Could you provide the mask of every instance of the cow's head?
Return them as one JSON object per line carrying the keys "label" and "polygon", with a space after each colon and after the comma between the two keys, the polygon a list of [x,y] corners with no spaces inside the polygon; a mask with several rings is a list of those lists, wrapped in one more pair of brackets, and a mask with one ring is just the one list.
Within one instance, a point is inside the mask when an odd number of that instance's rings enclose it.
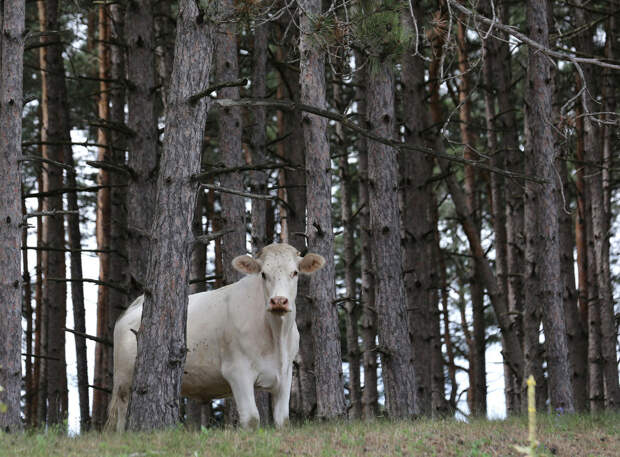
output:
{"label": "cow's head", "polygon": [[324,266],[325,260],[321,255],[309,253],[302,257],[296,249],[287,244],[272,244],[262,249],[256,258],[246,255],[236,257],[232,263],[234,268],[241,273],[259,275],[263,285],[265,296],[266,310],[274,314],[283,315],[294,310],[298,279],[298,274],[311,274]]}

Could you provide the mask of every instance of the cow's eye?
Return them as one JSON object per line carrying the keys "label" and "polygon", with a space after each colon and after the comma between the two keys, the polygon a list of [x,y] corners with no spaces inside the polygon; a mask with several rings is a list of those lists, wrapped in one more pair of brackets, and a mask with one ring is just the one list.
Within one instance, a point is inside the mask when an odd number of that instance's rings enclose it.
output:
{"label": "cow's eye", "polygon": [[294,271],[292,274],[292,277],[296,277],[298,275],[298,271]]}
{"label": "cow's eye", "polygon": [[266,280],[266,275],[263,271],[261,274],[263,279]]}

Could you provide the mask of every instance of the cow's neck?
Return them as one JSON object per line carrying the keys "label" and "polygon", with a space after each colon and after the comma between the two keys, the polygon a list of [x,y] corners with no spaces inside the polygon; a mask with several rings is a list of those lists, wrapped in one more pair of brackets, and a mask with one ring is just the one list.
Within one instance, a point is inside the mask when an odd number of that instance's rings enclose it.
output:
{"label": "cow's neck", "polygon": [[293,303],[292,311],[282,316],[273,314],[268,312],[265,313],[265,323],[271,335],[274,346],[278,355],[278,363],[281,368],[292,361],[288,350],[290,346],[290,341],[295,323],[295,307]]}

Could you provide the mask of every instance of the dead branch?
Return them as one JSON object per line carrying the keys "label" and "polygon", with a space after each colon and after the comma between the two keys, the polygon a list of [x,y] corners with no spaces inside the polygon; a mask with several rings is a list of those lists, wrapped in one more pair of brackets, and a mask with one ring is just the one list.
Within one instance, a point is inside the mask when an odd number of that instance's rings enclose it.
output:
{"label": "dead branch", "polygon": [[37,162],[41,162],[54,165],[67,170],[74,170],[74,168],[61,162],[59,162],[41,157],[37,156],[33,156],[29,155],[30,156],[24,156],[17,160],[21,162],[28,161]]}
{"label": "dead branch", "polygon": [[59,215],[74,214],[78,214],[78,210],[64,211],[55,210],[51,210],[49,211],[45,211],[29,213],[23,216],[23,220],[25,221],[29,218],[40,217],[40,216],[49,217],[55,217]]}
{"label": "dead branch", "polygon": [[126,174],[131,176],[131,171],[127,167],[112,163],[108,162],[98,161],[86,161],[87,164],[94,168],[104,169],[110,171],[118,172]]}
{"label": "dead branch", "polygon": [[203,235],[198,236],[195,238],[195,242],[205,244],[207,244],[216,239],[225,235],[225,234],[235,231],[232,229],[226,229],[228,230],[224,230]]}
{"label": "dead branch", "polygon": [[365,137],[378,142],[389,146],[397,150],[409,150],[421,152],[430,155],[434,157],[463,165],[469,165],[495,173],[509,178],[527,180],[539,183],[544,183],[544,180],[524,174],[498,168],[481,161],[471,160],[445,153],[422,147],[414,146],[396,141],[392,139],[379,136],[369,131],[350,121],[346,116],[330,111],[288,100],[264,99],[243,98],[241,99],[222,99],[214,100],[215,103],[221,106],[240,106],[245,107],[258,106],[273,107],[281,109],[285,111],[294,111],[298,110],[319,116],[339,122],[345,127],[356,132]]}
{"label": "dead branch", "polygon": [[92,340],[98,343],[111,347],[114,346],[112,342],[106,339],[91,335],[71,329],[67,328],[63,328],[64,331],[69,332],[73,334],[83,338]]}
{"label": "dead branch", "polygon": [[109,287],[119,291],[127,295],[127,290],[120,286],[112,283],[98,280],[86,278],[76,279],[78,278],[47,278],[48,281],[61,282],[83,282],[92,283],[97,285]]}
{"label": "dead branch", "polygon": [[223,88],[244,86],[248,84],[248,80],[244,78],[242,79],[225,82],[214,85],[200,92],[189,97],[188,102],[193,105],[200,99],[210,95],[211,93]]}
{"label": "dead branch", "polygon": [[56,195],[60,195],[68,193],[83,192],[97,192],[102,189],[107,188],[127,187],[127,185],[99,185],[97,186],[79,187],[65,188],[55,189],[50,191],[26,194],[22,197],[27,198],[36,198],[47,197]]}

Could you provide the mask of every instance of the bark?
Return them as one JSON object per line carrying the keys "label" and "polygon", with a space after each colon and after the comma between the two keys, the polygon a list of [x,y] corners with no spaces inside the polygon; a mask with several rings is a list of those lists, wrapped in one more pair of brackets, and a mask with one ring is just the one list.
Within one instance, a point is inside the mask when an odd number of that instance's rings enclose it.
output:
{"label": "bark", "polygon": [[[99,121],[105,124],[97,130],[97,142],[99,146],[97,156],[97,161],[112,163],[112,147],[110,143],[110,131],[105,127],[110,121],[109,91],[110,67],[110,14],[109,5],[101,4],[98,9],[98,75],[100,79],[97,106]],[[98,173],[97,184],[104,187],[97,193],[96,224],[96,231],[97,249],[106,251],[110,249],[111,210],[110,171],[106,168],[101,168]],[[97,337],[106,338],[108,324],[110,303],[108,286],[99,285],[97,299]],[[94,386],[106,386],[106,376],[109,369],[110,359],[110,352],[104,345],[98,344],[95,348]],[[98,430],[102,429],[106,421],[109,396],[105,390],[95,389],[93,393],[93,413],[92,418],[93,426]],[[110,252],[99,252],[99,281],[110,282]]]}
{"label": "bark", "polygon": [[[289,135],[277,146],[278,155],[285,158],[293,165],[294,169],[285,169],[283,173],[286,195],[287,206],[284,222],[281,221],[283,238],[303,254],[307,251],[305,235],[306,231],[306,186],[304,137],[300,112],[288,113],[278,112],[279,136]],[[316,414],[316,380],[314,370],[314,348],[312,334],[312,311],[309,299],[309,278],[301,274],[298,281],[298,292],[296,300],[296,322],[300,336],[296,382],[298,395],[297,413],[302,419],[311,418]],[[299,101],[300,85],[298,72],[287,62],[293,59],[295,36],[284,36],[288,23],[278,22],[279,38],[283,43],[278,50],[279,60],[288,64],[280,67],[280,83],[278,87],[278,97]]]}
{"label": "bark", "polygon": [[[587,333],[580,318],[577,300],[577,291],[575,285],[575,274],[573,253],[575,244],[572,227],[572,218],[567,209],[568,203],[560,199],[559,207],[560,246],[561,264],[561,273],[563,281],[563,297],[571,371],[571,383],[573,387],[575,404],[575,409],[582,412],[588,410],[587,387]],[[556,164],[560,174],[565,195],[569,195],[570,186],[565,157],[561,157]]]}
{"label": "bark", "polygon": [[[109,280],[111,284],[122,287],[127,285],[127,207],[126,188],[128,181],[125,173],[111,171],[109,176],[110,188],[110,229],[109,247],[111,251],[109,255]],[[126,96],[125,85],[120,82],[125,80],[125,49],[119,44],[124,42],[124,5],[120,3],[110,4],[110,38],[114,45],[110,47],[110,76],[113,81],[119,81],[110,86],[110,121],[115,125],[125,125],[125,100]],[[103,336],[106,340],[113,341],[114,327],[119,316],[127,307],[127,294],[118,287],[108,287],[108,307],[105,326],[105,332]],[[111,150],[110,159],[112,163],[121,168],[126,168],[125,155],[127,134],[113,129],[110,133],[110,142]],[[104,382],[102,387],[112,390],[113,384],[113,349],[110,345],[106,347]],[[105,398],[106,410],[110,398],[108,394]]]}
{"label": "bark", "polygon": [[[267,58],[269,35],[269,22],[255,26],[252,77],[252,96],[256,98],[266,98]],[[253,253],[257,253],[265,246],[270,244],[271,240],[268,236],[267,221],[267,208],[270,203],[266,200],[252,199],[251,204],[251,236]],[[258,107],[253,111],[254,117],[254,125],[252,131],[252,148],[251,163],[256,164],[262,164],[267,161],[266,152],[266,108]],[[255,395],[261,424],[266,424],[270,422],[270,411],[271,397],[269,393],[256,390]],[[267,189],[269,175],[264,171],[253,171],[250,176],[250,182],[251,192],[262,195],[268,194]]]}
{"label": "bark", "polygon": [[[195,243],[191,252],[190,267],[190,279],[205,278],[207,265],[206,245],[202,243]],[[186,422],[193,430],[200,430],[202,426],[207,424],[203,422],[203,409],[206,405],[201,401],[188,398],[186,405]],[[192,236],[197,237],[205,233],[203,218],[206,207],[206,195],[204,190],[200,190],[197,195],[192,224]],[[206,282],[190,283],[189,290],[190,294],[200,293],[206,291]]]}
{"label": "bark", "polygon": [[[269,30],[269,23],[255,25],[252,76],[252,98],[266,98],[267,57]],[[267,210],[268,200],[252,199],[251,220],[251,237],[253,249],[256,253],[271,241],[267,236]],[[265,163],[267,159],[266,154],[266,107],[257,107],[253,110],[254,120],[254,125],[252,129],[252,149],[251,162],[256,165]],[[250,177],[250,192],[263,195],[267,194],[268,174],[264,171],[252,171]]]}
{"label": "bark", "polygon": [[[45,327],[46,316],[45,309],[43,305],[43,251],[37,249],[36,283],[35,290],[35,301],[36,305],[35,318],[35,344],[34,351],[35,355],[39,356],[43,355],[46,350],[46,325]],[[46,389],[46,380],[45,371],[46,367],[43,359],[39,357],[35,357],[34,364],[34,401],[32,419],[32,426],[37,426],[45,423],[46,409],[45,405]],[[37,217],[37,247],[42,247],[43,241],[43,217]],[[38,190],[43,190],[43,176],[42,169],[40,169],[37,176],[37,186]],[[38,202],[37,211],[41,212],[43,207],[43,198],[39,197]],[[39,122],[39,135],[41,135],[42,127]],[[38,118],[42,119],[41,111]]]}
{"label": "bark", "polygon": [[[233,268],[231,263],[233,258],[246,252],[246,245],[245,202],[243,198],[227,193],[221,193],[220,198],[222,211],[221,216],[223,230],[234,230],[222,237],[222,255],[224,279],[224,284],[230,284],[240,279],[240,273]],[[237,50],[237,29],[236,22],[229,20],[234,9],[232,0],[220,0],[219,5],[220,13],[224,21],[219,28],[216,40],[217,52],[215,56],[216,76],[216,81],[230,81],[238,79],[239,74]],[[219,111],[218,122],[220,158],[226,168],[242,166],[244,162],[242,146],[242,127],[241,112],[239,107],[225,107]],[[221,176],[220,183],[222,187],[243,191],[243,178],[241,173],[229,173]],[[218,90],[218,97],[235,99],[239,97],[239,87],[228,87]]]}
{"label": "bark", "polygon": [[131,171],[127,192],[128,236],[127,242],[128,264],[128,300],[133,300],[143,293],[146,282],[147,259],[150,248],[149,234],[151,230],[155,205],[156,185],[159,163],[159,153],[157,127],[157,121],[155,113],[155,97],[152,91],[155,85],[155,70],[153,26],[153,0],[136,0],[128,3],[125,22],[132,25],[126,29],[125,38],[127,45],[128,111],[128,126],[135,134],[128,139],[128,166]]}
{"label": "bark", "polygon": [[[412,345],[410,341],[407,321],[402,318],[406,312],[405,294],[402,271],[397,192],[398,173],[395,152],[392,148],[373,141],[368,141],[368,165],[370,228],[373,250],[373,262],[375,269],[377,326],[387,413],[390,418],[413,417],[419,413]],[[367,95],[367,121],[372,133],[391,138],[394,131],[394,82],[391,67],[382,61],[368,74]]]}
{"label": "bark", "polygon": [[[65,278],[65,258],[62,252],[47,251],[43,255],[43,266],[45,277],[43,288],[43,305],[45,309],[46,343],[47,348],[43,355],[52,358],[45,360],[47,409],[47,424],[61,424],[67,416],[68,391],[67,386],[65,352],[66,286],[64,282],[48,280],[51,278]],[[62,114],[66,107],[62,105],[64,74],[61,44],[57,35],[49,35],[41,38],[46,48],[41,48],[40,58],[42,89],[42,142],[51,142],[42,146],[43,158],[64,162],[64,146],[53,142],[65,139],[66,131],[63,131]],[[64,247],[64,222],[62,217],[45,217],[43,223],[43,246],[48,247]],[[58,30],[58,1],[37,2],[41,31]],[[61,188],[63,184],[62,168],[49,166],[43,176],[43,192]],[[45,197],[42,211],[63,211],[62,195]]]}
{"label": "bark", "polygon": [[[72,328],[79,332],[86,333],[86,324],[83,283],[81,281],[83,274],[81,254],[81,237],[79,213],[67,216],[67,224],[70,253],[70,268],[71,278],[77,280],[71,282],[71,297],[74,323]],[[88,370],[86,339],[74,336],[76,352],[77,378],[80,413],[80,432],[88,431],[91,425],[90,410]],[[63,94],[61,103],[65,108],[62,114],[64,124],[63,131],[65,139],[70,139],[70,125],[66,89],[66,81],[64,81],[64,73],[61,73]],[[77,192],[67,193],[67,209],[71,211],[79,211]],[[76,173],[72,170],[67,170],[65,178],[65,186],[71,188],[76,186]],[[64,160],[67,165],[74,168],[73,152],[71,147],[64,147]]]}
{"label": "bark", "polygon": [[[549,390],[552,409],[573,412],[574,406],[572,387],[570,383],[570,368],[562,292],[562,283],[560,267],[557,176],[554,167],[556,155],[552,127],[552,91],[549,59],[530,47],[528,54],[528,65],[525,110],[528,130],[526,150],[526,159],[539,176],[546,180],[545,184],[526,182],[525,231],[528,235],[526,242],[525,318],[530,317],[529,310],[541,312],[545,334],[545,343],[549,380]],[[548,19],[551,13],[549,6],[544,3],[528,0],[527,17],[530,37],[545,46],[549,43],[548,33],[549,29]]]}
{"label": "bark", "polygon": [[360,375],[360,356],[358,328],[359,310],[357,295],[355,264],[355,243],[354,234],[355,226],[353,218],[352,197],[352,179],[347,154],[341,160],[340,168],[341,182],[341,208],[344,234],[343,259],[345,274],[346,297],[349,299],[344,304],[346,324],[347,360],[349,364],[349,388],[350,404],[349,417],[353,419],[362,419],[362,398]]}
{"label": "bark", "polygon": [[[372,266],[372,249],[371,244],[368,199],[369,186],[368,179],[368,162],[367,141],[365,137],[360,136],[357,143],[358,154],[359,184],[358,192],[359,199],[360,255],[361,285],[360,300],[362,309],[360,323],[360,334],[362,342],[362,363],[364,375],[364,384],[362,392],[362,403],[363,417],[369,420],[379,415],[377,383],[376,321],[375,300],[374,270]],[[364,88],[366,84],[366,69],[360,68],[356,73],[357,86],[356,99],[361,125],[366,125],[366,94]],[[361,67],[363,56],[359,53],[355,53],[356,67]]]}
{"label": "bark", "polygon": [[[522,337],[522,324],[521,315],[523,308],[523,275],[525,238],[523,233],[524,213],[523,184],[517,180],[510,179],[505,181],[505,192],[507,287],[508,308],[511,314],[510,322],[520,341]],[[492,86],[497,89],[498,109],[496,120],[497,131],[501,133],[498,143],[502,145],[505,153],[505,165],[508,170],[520,173],[524,170],[523,154],[519,146],[519,129],[517,125],[516,114],[511,68],[512,55],[510,51],[506,35],[502,32],[495,30],[499,37],[497,41],[498,57],[498,64],[494,66],[492,75],[494,79]],[[507,410],[509,414],[520,412],[521,399],[521,384],[509,366],[505,366],[506,396]],[[499,12],[503,23],[508,23],[510,5],[508,1],[499,5]]]}
{"label": "bark", "polygon": [[171,78],[167,109],[161,172],[158,178],[156,204],[147,277],[149,289],[145,296],[141,325],[137,335],[138,352],[128,410],[128,429],[133,430],[149,430],[173,425],[179,418],[179,399],[186,349],[186,329],[190,250],[192,245],[191,223],[198,185],[189,178],[200,170],[200,157],[207,112],[207,101],[203,99],[194,104],[187,102],[189,97],[208,86],[213,48],[213,25],[209,16],[189,0],[182,0],[179,6],[178,26],[173,70]]}
{"label": "bark", "polygon": [[[314,372],[316,380],[317,406],[316,416],[324,420],[345,415],[345,407],[337,308],[334,303],[335,291],[333,232],[331,216],[331,176],[330,151],[326,131],[328,122],[325,118],[304,113],[302,119],[305,149],[307,218],[306,234],[309,250],[323,256],[327,261],[326,266],[310,277],[308,293],[312,311],[312,336],[314,348],[322,348],[314,351]],[[321,2],[317,0],[301,0],[300,5],[300,42],[299,46],[300,60],[300,102],[321,108],[327,107],[326,98],[324,56],[312,34],[315,26],[313,22],[321,12]]]}
{"label": "bark", "polygon": [[[429,324],[435,304],[432,299],[433,286],[431,277],[434,245],[435,242],[432,211],[432,188],[427,180],[432,176],[433,159],[425,154],[409,151],[400,151],[399,156],[399,169],[400,173],[403,269],[410,337],[413,345],[413,357],[420,414],[430,415],[432,411],[431,360],[432,328]],[[423,133],[428,126],[424,106],[425,101],[424,86],[424,60],[418,55],[414,56],[412,48],[403,56],[401,81],[403,88],[402,108],[404,112],[405,140],[408,145],[425,146]],[[406,13],[403,17],[403,24],[410,33],[415,32],[410,15]],[[415,17],[421,17],[419,7]]]}
{"label": "bark", "polygon": [[21,380],[21,345],[22,337],[21,314],[21,267],[20,263],[21,215],[20,203],[21,183],[20,168],[18,160],[21,155],[22,128],[21,124],[23,100],[22,83],[23,57],[25,34],[25,1],[12,2],[1,0],[0,5],[0,29],[2,33],[0,40],[0,129],[3,133],[0,137],[0,219],[2,226],[0,233],[0,269],[3,273],[0,283],[0,301],[3,307],[3,317],[0,321],[0,385],[3,389],[0,393],[0,406],[7,409],[0,416],[0,430],[5,431],[16,431],[22,428],[20,412]]}
{"label": "bark", "polygon": [[[587,187],[591,206],[592,233],[594,245],[594,261],[591,265],[595,267],[598,293],[598,304],[600,313],[602,366],[605,391],[605,405],[611,409],[620,409],[620,391],[616,348],[617,342],[612,285],[609,258],[610,247],[609,242],[609,224],[606,212],[605,194],[603,184],[603,174],[600,170],[604,163],[604,159],[601,138],[603,133],[598,123],[592,121],[591,113],[597,110],[591,96],[585,95],[583,99],[585,115],[584,122],[584,137],[585,157],[587,165],[585,183]],[[589,28],[580,34],[579,41],[581,51],[591,54],[593,47],[591,32]],[[584,83],[589,93],[595,93],[594,74],[594,68],[586,65],[583,70],[585,77]],[[576,11],[577,24],[584,25],[589,22],[589,15],[582,7],[584,2],[578,1]]]}

